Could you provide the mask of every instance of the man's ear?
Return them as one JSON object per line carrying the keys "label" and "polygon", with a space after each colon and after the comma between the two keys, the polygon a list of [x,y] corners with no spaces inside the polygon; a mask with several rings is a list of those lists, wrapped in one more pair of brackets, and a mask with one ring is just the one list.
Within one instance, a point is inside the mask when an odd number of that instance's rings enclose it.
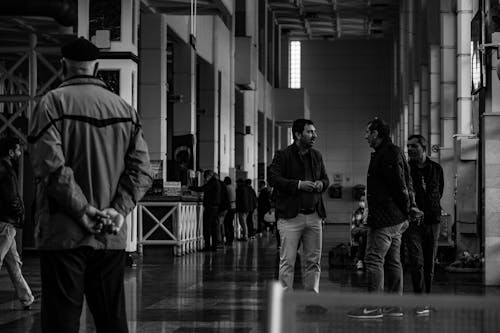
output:
{"label": "man's ear", "polygon": [[94,69],[93,76],[97,76],[98,71],[99,67],[99,63],[97,62],[96,61]]}

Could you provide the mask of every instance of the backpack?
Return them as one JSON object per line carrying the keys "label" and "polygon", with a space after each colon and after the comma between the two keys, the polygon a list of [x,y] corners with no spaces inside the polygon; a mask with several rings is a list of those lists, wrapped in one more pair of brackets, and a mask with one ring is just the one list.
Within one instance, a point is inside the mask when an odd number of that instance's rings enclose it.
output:
{"label": "backpack", "polygon": [[228,190],[226,185],[222,182],[221,183],[220,197],[219,212],[222,212],[227,210],[230,208],[230,204]]}

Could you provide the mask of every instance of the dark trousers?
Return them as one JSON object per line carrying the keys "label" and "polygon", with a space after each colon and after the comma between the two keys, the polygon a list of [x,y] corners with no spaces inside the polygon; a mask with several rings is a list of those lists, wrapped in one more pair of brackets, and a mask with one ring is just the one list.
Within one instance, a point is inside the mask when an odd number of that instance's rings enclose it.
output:
{"label": "dark trousers", "polygon": [[360,261],[358,260],[364,261],[364,259],[366,251],[366,247],[368,228],[364,227],[356,227],[351,231],[353,240],[358,243],[358,248],[356,256],[356,261]]}
{"label": "dark trousers", "polygon": [[249,210],[247,217],[246,222],[248,230],[248,236],[250,237],[255,236],[255,231],[253,221],[253,216],[254,210],[250,211]]}
{"label": "dark trousers", "polygon": [[226,213],[224,220],[224,226],[225,230],[226,242],[229,244],[233,243],[234,239],[234,223],[235,209],[229,209]]}
{"label": "dark trousers", "polygon": [[439,223],[435,224],[429,224],[411,225],[404,234],[404,238],[408,251],[408,261],[410,265],[413,287],[414,292],[418,294],[425,292],[430,294],[434,273],[434,264],[437,252],[440,227]]}
{"label": "dark trousers", "polygon": [[126,255],[124,250],[96,250],[86,247],[76,249],[66,250],[40,251],[40,257],[42,288],[41,312],[42,332],[47,333],[78,333],[84,294],[95,322],[96,332],[101,333],[111,332],[128,333],[125,305],[124,284],[124,271]]}
{"label": "dark trousers", "polygon": [[402,234],[408,226],[408,221],[393,226],[378,228],[369,228],[367,236],[367,243],[365,259],[365,264],[367,276],[368,292],[382,292],[384,289],[384,281],[387,285],[387,291],[391,293],[396,293],[401,295],[403,291],[403,273],[400,258],[400,250],[402,238]]}
{"label": "dark trousers", "polygon": [[203,235],[205,243],[205,249],[216,249],[217,243],[217,238],[218,216],[218,207],[204,207],[203,216]]}

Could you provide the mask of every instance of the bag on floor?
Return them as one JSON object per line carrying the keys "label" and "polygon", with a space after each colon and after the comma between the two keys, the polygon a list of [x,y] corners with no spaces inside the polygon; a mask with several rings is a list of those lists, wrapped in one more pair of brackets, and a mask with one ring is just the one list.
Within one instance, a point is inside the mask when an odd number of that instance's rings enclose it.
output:
{"label": "bag on floor", "polygon": [[329,252],[329,264],[330,268],[335,267],[342,267],[347,266],[351,264],[350,253],[350,247],[347,245],[343,243],[340,244],[332,248]]}
{"label": "bag on floor", "polygon": [[275,216],[275,210],[272,208],[264,215],[263,220],[268,223],[272,224],[276,223]]}

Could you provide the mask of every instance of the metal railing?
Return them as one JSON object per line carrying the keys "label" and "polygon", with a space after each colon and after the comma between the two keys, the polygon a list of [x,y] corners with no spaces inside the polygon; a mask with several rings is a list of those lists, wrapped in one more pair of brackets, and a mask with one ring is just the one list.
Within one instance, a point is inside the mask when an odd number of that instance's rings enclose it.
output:
{"label": "metal railing", "polygon": [[[200,203],[184,202],[139,202],[137,209],[137,250],[140,255],[143,255],[143,245],[174,245],[174,255],[179,256],[198,251],[204,247],[202,219],[203,209]],[[146,214],[149,220],[153,222],[153,226],[144,234],[144,218]],[[151,207],[169,208],[159,216],[157,212],[153,213]],[[152,239],[152,235],[158,230],[163,231],[161,239]],[[172,219],[171,228],[168,227],[166,222]]]}

